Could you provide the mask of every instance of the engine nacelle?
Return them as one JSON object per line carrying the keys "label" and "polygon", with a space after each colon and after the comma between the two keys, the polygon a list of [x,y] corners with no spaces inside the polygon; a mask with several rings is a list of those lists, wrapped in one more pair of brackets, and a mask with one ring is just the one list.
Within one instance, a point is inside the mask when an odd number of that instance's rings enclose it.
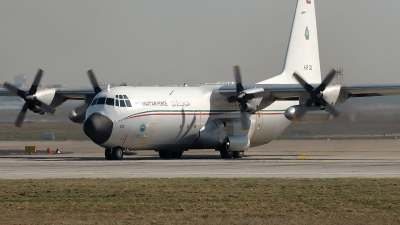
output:
{"label": "engine nacelle", "polygon": [[211,121],[210,121],[203,126],[200,130],[200,135],[196,143],[202,147],[203,148],[213,148],[220,147],[224,145],[225,138],[227,134],[226,133],[223,128],[224,128],[224,125],[222,121],[218,119],[215,120]]}
{"label": "engine nacelle", "polygon": [[46,104],[51,106],[56,107],[60,105],[64,102],[64,98],[61,96],[56,95],[56,89],[54,88],[50,88],[48,89],[43,89],[37,90],[36,95],[35,93],[35,98],[40,101]]}
{"label": "engine nacelle", "polygon": [[338,105],[342,103],[342,101],[338,101],[339,96],[341,88],[341,86],[339,85],[331,85],[327,86],[323,93],[323,97],[329,104],[334,105]]}
{"label": "engine nacelle", "polygon": [[45,112],[38,106],[35,105],[33,106],[28,107],[28,109],[35,113],[37,113],[41,115],[45,114]]}
{"label": "engine nacelle", "polygon": [[244,151],[249,149],[250,145],[250,141],[248,137],[246,136],[227,136],[226,139],[226,149],[232,151]]}
{"label": "engine nacelle", "polygon": [[86,118],[85,115],[86,117],[86,111],[77,114],[75,110],[76,109],[74,109],[70,111],[69,116],[68,116],[71,121],[75,123],[78,123],[83,124]]}
{"label": "engine nacelle", "polygon": [[309,108],[307,112],[300,118],[302,119],[298,119],[297,120],[299,111],[304,107],[307,108],[305,105],[294,105],[285,110],[284,114],[287,119],[291,121],[300,123],[319,122],[323,122],[329,120],[331,113],[328,112],[322,109],[320,109],[316,107]]}
{"label": "engine nacelle", "polygon": [[60,105],[64,102],[64,98],[61,96],[56,95],[56,89],[39,89],[32,97],[33,102],[34,100],[34,104],[29,104],[28,109],[35,113],[41,114],[41,115],[45,114],[46,111],[42,109],[41,104],[44,103],[53,107],[56,107]]}

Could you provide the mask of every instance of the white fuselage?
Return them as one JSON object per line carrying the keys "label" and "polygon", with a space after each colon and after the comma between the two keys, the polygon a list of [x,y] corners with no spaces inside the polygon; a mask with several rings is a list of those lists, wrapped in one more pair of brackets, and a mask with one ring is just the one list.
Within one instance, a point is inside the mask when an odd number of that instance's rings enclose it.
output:
{"label": "white fuselage", "polygon": [[[280,135],[291,122],[282,115],[287,108],[298,103],[298,101],[275,102],[266,108],[250,116],[251,122],[250,130],[243,130],[241,125],[239,108],[237,103],[228,103],[225,97],[218,93],[219,85],[206,85],[197,87],[129,87],[125,86],[111,88],[103,91],[95,97],[94,102],[101,98],[108,98],[108,104],[91,104],[86,113],[86,118],[95,113],[99,113],[109,118],[113,123],[111,137],[99,146],[107,148],[121,147],[134,150],[176,150],[199,149],[217,149],[224,143],[227,136],[247,136],[251,142],[251,146],[256,146],[268,143]],[[127,107],[130,103],[131,107]]]}

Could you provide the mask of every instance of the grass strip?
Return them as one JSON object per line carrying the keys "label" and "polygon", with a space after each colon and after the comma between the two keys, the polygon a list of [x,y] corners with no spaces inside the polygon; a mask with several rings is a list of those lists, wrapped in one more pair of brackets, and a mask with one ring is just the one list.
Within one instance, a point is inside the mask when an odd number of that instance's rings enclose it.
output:
{"label": "grass strip", "polygon": [[159,179],[135,178],[133,179],[59,179],[27,180],[0,180],[0,207],[2,224],[60,224],[184,224],[293,224],[400,224],[400,179],[354,179],[350,178],[334,179],[298,179],[264,178],[233,179],[223,178],[185,178]]}

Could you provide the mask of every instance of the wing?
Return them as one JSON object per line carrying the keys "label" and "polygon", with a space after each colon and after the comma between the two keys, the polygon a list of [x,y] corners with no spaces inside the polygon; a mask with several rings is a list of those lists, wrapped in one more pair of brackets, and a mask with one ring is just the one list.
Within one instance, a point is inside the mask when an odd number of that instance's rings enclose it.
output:
{"label": "wing", "polygon": [[96,94],[93,88],[85,88],[77,89],[59,88],[61,89],[57,89],[55,93],[56,95],[61,97],[66,100],[84,100],[88,98],[93,98],[95,95]]}
{"label": "wing", "polygon": [[25,103],[15,123],[16,127],[21,127],[27,111],[27,109],[35,113],[43,114],[48,113],[54,114],[55,108],[59,106],[67,100],[85,100],[83,105],[73,110],[74,111],[71,120],[75,122],[83,122],[85,112],[95,95],[102,91],[92,70],[87,71],[92,88],[69,89],[65,88],[50,88],[38,89],[39,84],[44,70],[39,69],[29,90],[27,89],[22,89],[14,85],[7,82],[4,83],[4,88],[0,89],[0,96],[18,96],[23,99]]}
{"label": "wing", "polygon": [[[67,89],[69,88],[48,88],[51,89],[55,89],[55,95],[64,99],[65,100],[84,100],[88,97],[94,97],[95,95],[95,91],[91,88]],[[4,88],[0,88],[0,96],[15,96],[16,94]],[[47,90],[45,89],[38,89],[39,94],[42,90]],[[26,92],[29,90],[27,89],[21,89],[21,90]]]}
{"label": "wing", "polygon": [[[249,90],[257,88],[263,88],[264,90],[263,98],[268,98],[269,101],[275,101],[279,100],[283,101],[292,100],[299,100],[299,95],[303,93],[307,93],[301,85],[291,84],[255,84],[253,85],[243,85],[243,90]],[[235,96],[237,93],[235,85],[224,85],[219,88],[218,92],[223,96],[228,97]]]}
{"label": "wing", "polygon": [[[299,96],[303,94],[307,96],[307,93],[301,85],[285,84],[256,84],[252,85],[243,85],[244,89],[261,88],[265,89],[263,98],[268,98],[268,100],[273,101],[299,100]],[[346,99],[357,97],[366,97],[383,96],[387,96],[400,95],[400,84],[395,85],[340,85],[340,94]],[[228,97],[236,95],[236,85],[224,85],[219,88],[218,92],[222,95]]]}
{"label": "wing", "polygon": [[400,85],[345,85],[341,86],[341,91],[347,98],[358,97],[364,97],[383,96],[387,96],[400,95]]}

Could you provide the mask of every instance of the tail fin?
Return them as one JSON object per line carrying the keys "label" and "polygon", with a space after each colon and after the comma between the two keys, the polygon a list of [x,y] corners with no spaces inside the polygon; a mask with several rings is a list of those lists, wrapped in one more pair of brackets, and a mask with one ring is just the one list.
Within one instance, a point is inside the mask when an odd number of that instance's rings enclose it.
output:
{"label": "tail fin", "polygon": [[292,74],[296,71],[309,83],[321,83],[321,76],[319,54],[317,30],[315,10],[315,0],[298,0],[290,37],[282,73],[279,75],[263,81],[259,82],[261,84],[297,84],[298,82],[293,78]]}

